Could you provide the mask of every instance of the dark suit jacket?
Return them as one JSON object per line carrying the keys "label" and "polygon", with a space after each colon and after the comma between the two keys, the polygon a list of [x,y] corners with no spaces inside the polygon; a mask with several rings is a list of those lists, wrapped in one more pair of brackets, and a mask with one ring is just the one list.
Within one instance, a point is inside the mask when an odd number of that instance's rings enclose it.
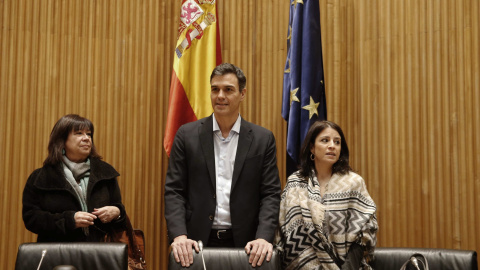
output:
{"label": "dark suit jacket", "polygon": [[[176,134],[171,151],[165,186],[165,216],[167,223],[168,235],[171,242],[176,237],[184,234],[194,240],[201,240],[208,245],[209,234],[212,227],[216,206],[216,187],[214,145],[213,138],[213,118],[211,116],[182,126]],[[275,229],[278,223],[279,206],[281,189],[276,160],[276,150],[275,139],[272,132],[262,127],[253,124],[242,119],[234,167],[230,199],[230,206],[232,227],[235,245],[239,247],[244,247],[248,241],[261,238],[273,243]]]}

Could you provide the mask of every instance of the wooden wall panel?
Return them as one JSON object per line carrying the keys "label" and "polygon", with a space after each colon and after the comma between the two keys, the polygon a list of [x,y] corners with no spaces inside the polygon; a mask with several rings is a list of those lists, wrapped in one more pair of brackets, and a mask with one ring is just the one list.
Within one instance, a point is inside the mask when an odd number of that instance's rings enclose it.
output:
{"label": "wooden wall panel", "polygon": [[[320,5],[328,117],[342,126],[350,147],[352,165],[366,180],[370,193],[378,205],[379,231],[378,246],[399,246],[480,249],[480,235],[476,230],[480,221],[480,171],[480,63],[480,3],[473,0],[422,1],[406,0],[320,0]],[[168,100],[168,95],[181,1],[153,0],[60,1],[0,0],[0,145],[0,212],[0,267],[13,270],[18,244],[35,240],[35,235],[25,230],[21,216],[21,197],[27,176],[44,161],[50,131],[57,119],[66,113],[78,113],[91,119],[96,126],[95,143],[105,160],[117,168],[124,202],[135,227],[143,229],[147,238],[147,260],[151,269],[164,269],[167,263],[168,247],[163,210],[163,186],[168,160],[162,147]],[[285,183],[285,123],[281,117],[281,96],[286,46],[289,1],[243,1],[225,0],[218,3],[223,60],[241,66],[247,77],[247,98],[241,108],[242,117],[273,130],[277,140],[279,166],[282,182]]]}
{"label": "wooden wall panel", "polygon": [[476,194],[479,190],[478,177],[479,154],[477,130],[480,120],[476,106],[480,100],[478,56],[479,52],[479,3],[474,1],[321,1],[322,30],[325,61],[328,117],[344,128],[351,150],[353,167],[366,179],[369,188],[379,207],[379,246],[408,246],[461,248],[478,250],[480,242],[476,227],[480,205]]}

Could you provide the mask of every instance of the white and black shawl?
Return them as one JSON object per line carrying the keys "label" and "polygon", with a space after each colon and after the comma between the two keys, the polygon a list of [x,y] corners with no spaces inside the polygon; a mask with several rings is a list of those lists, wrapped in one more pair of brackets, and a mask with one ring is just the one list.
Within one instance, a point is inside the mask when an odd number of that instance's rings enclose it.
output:
{"label": "white and black shawl", "polygon": [[323,198],[320,194],[320,189],[316,177],[310,178],[302,178],[297,171],[289,177],[281,198],[281,204],[279,220],[280,224],[280,232],[277,237],[278,247],[283,250],[283,265],[285,269],[340,269],[338,265],[342,264],[352,243],[359,243],[365,251],[362,269],[372,269],[368,264],[376,244],[376,233],[378,229],[376,214],[376,206],[368,192],[363,178],[357,174],[352,172],[345,175],[333,174]]}

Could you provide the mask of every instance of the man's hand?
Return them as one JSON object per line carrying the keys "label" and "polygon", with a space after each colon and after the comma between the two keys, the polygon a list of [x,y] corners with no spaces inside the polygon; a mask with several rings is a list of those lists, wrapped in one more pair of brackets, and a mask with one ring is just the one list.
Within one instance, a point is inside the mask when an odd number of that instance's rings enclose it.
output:
{"label": "man's hand", "polygon": [[196,252],[198,253],[199,251],[198,243],[194,240],[188,239],[186,235],[181,235],[176,237],[171,245],[173,251],[174,257],[177,263],[181,263],[182,267],[189,267],[192,263],[193,265],[193,257],[192,246],[194,247]]}
{"label": "man's hand", "polygon": [[265,258],[267,262],[269,262],[272,256],[273,250],[273,245],[265,240],[260,238],[253,241],[248,242],[245,248],[246,253],[250,255],[249,259],[249,263],[250,263],[252,267],[261,266]]}

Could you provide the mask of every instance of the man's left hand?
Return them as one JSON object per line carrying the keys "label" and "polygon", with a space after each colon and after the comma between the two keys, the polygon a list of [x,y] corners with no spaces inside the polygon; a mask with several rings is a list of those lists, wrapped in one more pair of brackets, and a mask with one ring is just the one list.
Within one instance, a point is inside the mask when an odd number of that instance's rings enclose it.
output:
{"label": "man's left hand", "polygon": [[248,255],[250,255],[249,259],[249,263],[250,263],[252,267],[261,266],[265,258],[267,262],[269,262],[272,256],[273,250],[273,245],[267,241],[263,239],[259,238],[259,239],[254,240],[247,243],[245,247],[245,250]]}

